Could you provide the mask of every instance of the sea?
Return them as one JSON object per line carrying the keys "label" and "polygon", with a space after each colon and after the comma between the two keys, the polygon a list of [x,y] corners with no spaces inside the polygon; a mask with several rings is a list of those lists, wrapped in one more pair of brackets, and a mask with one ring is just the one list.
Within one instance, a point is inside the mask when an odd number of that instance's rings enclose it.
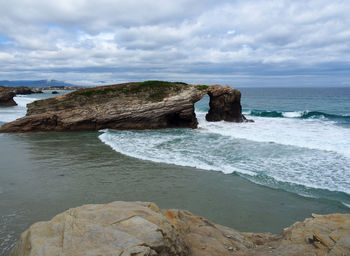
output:
{"label": "sea", "polygon": [[[242,95],[241,101],[244,115],[254,123],[206,122],[205,116],[209,109],[209,96],[205,97],[195,104],[195,112],[199,122],[198,129],[175,129],[132,131],[103,130],[95,132],[48,132],[20,134],[0,134],[0,255],[6,255],[16,242],[20,234],[36,221],[47,220],[66,209],[88,203],[105,203],[118,200],[139,201],[153,201],[163,208],[177,208],[189,210],[214,222],[244,231],[280,233],[286,227],[315,213],[321,214],[336,213],[350,213],[350,88],[240,88]],[[0,108],[0,125],[26,115],[26,104],[35,100],[54,96],[49,90],[44,93],[14,97],[19,106]]]}

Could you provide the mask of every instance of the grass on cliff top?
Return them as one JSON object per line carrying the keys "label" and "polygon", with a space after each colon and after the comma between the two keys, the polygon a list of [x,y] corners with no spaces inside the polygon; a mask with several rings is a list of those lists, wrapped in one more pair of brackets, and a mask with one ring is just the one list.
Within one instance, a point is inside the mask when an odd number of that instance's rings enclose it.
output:
{"label": "grass on cliff top", "polygon": [[197,90],[203,91],[208,89],[210,87],[206,85],[198,85],[196,86]]}
{"label": "grass on cliff top", "polygon": [[96,95],[109,95],[113,96],[122,95],[135,95],[144,94],[145,99],[153,102],[157,102],[161,101],[166,97],[172,92],[180,92],[184,86],[188,84],[181,82],[171,82],[165,81],[151,80],[137,83],[133,83],[107,87],[95,88],[81,90],[73,93],[75,95],[79,95],[87,97],[92,97]]}

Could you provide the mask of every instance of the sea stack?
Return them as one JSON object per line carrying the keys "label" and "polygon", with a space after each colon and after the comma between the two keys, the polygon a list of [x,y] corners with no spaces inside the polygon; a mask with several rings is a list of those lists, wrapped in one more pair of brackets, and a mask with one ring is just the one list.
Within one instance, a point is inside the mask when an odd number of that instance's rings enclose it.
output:
{"label": "sea stack", "polygon": [[241,106],[240,102],[241,96],[240,91],[227,86],[213,85],[191,85],[179,82],[147,81],[120,84],[100,87],[89,88],[52,98],[36,101],[28,105],[27,116],[1,126],[0,132],[24,132],[47,131],[69,131],[111,129],[139,129],[186,128],[196,128],[198,123],[194,110],[194,103],[198,101],[207,93],[210,98],[210,110],[207,116],[207,121],[221,121],[242,122],[246,120],[241,112]]}

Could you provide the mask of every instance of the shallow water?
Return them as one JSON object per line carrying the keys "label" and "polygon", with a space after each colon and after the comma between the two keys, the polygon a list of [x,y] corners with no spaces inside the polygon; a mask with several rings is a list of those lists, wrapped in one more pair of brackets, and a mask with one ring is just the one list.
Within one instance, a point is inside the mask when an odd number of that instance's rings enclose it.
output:
{"label": "shallow water", "polygon": [[285,227],[314,213],[349,212],[348,208],[331,201],[306,198],[290,193],[254,184],[236,175],[200,170],[192,168],[145,161],[125,156],[114,151],[99,140],[97,132],[73,133],[0,134],[1,148],[1,160],[0,185],[2,193],[0,195],[0,242],[3,254],[15,243],[17,236],[36,221],[47,220],[66,209],[88,203],[105,203],[117,200],[136,201],[153,201],[163,208],[175,208],[186,209],[221,224],[236,228],[241,231],[270,232],[278,233]]}

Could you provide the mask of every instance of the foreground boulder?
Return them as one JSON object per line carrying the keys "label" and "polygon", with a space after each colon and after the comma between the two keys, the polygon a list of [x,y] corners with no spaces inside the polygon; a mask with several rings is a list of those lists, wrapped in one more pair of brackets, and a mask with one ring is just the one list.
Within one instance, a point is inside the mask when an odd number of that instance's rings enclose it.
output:
{"label": "foreground boulder", "polygon": [[12,251],[10,255],[15,256],[57,256],[110,255],[133,256],[180,255],[193,256],[260,255],[335,255],[350,255],[350,214],[315,215],[301,223],[296,223],[283,231],[281,235],[244,233],[210,222],[204,218],[195,216],[188,211],[174,210],[161,211],[155,204],[142,202],[114,202],[106,205],[86,205],[72,209],[58,215],[48,222],[39,222],[33,225],[22,234],[19,241]]}
{"label": "foreground boulder", "polygon": [[28,109],[26,116],[10,123],[4,125],[0,128],[0,132],[56,131],[97,130],[109,128],[114,129],[149,129],[172,128],[196,128],[198,124],[194,110],[194,103],[198,101],[207,93],[210,97],[210,105],[213,109],[208,113],[207,120],[212,121],[224,120],[238,122],[246,121],[241,112],[241,93],[235,89],[218,85],[190,85],[183,83],[178,83],[158,81],[147,81],[139,83],[129,83],[84,89],[53,98],[36,101],[27,105]]}

